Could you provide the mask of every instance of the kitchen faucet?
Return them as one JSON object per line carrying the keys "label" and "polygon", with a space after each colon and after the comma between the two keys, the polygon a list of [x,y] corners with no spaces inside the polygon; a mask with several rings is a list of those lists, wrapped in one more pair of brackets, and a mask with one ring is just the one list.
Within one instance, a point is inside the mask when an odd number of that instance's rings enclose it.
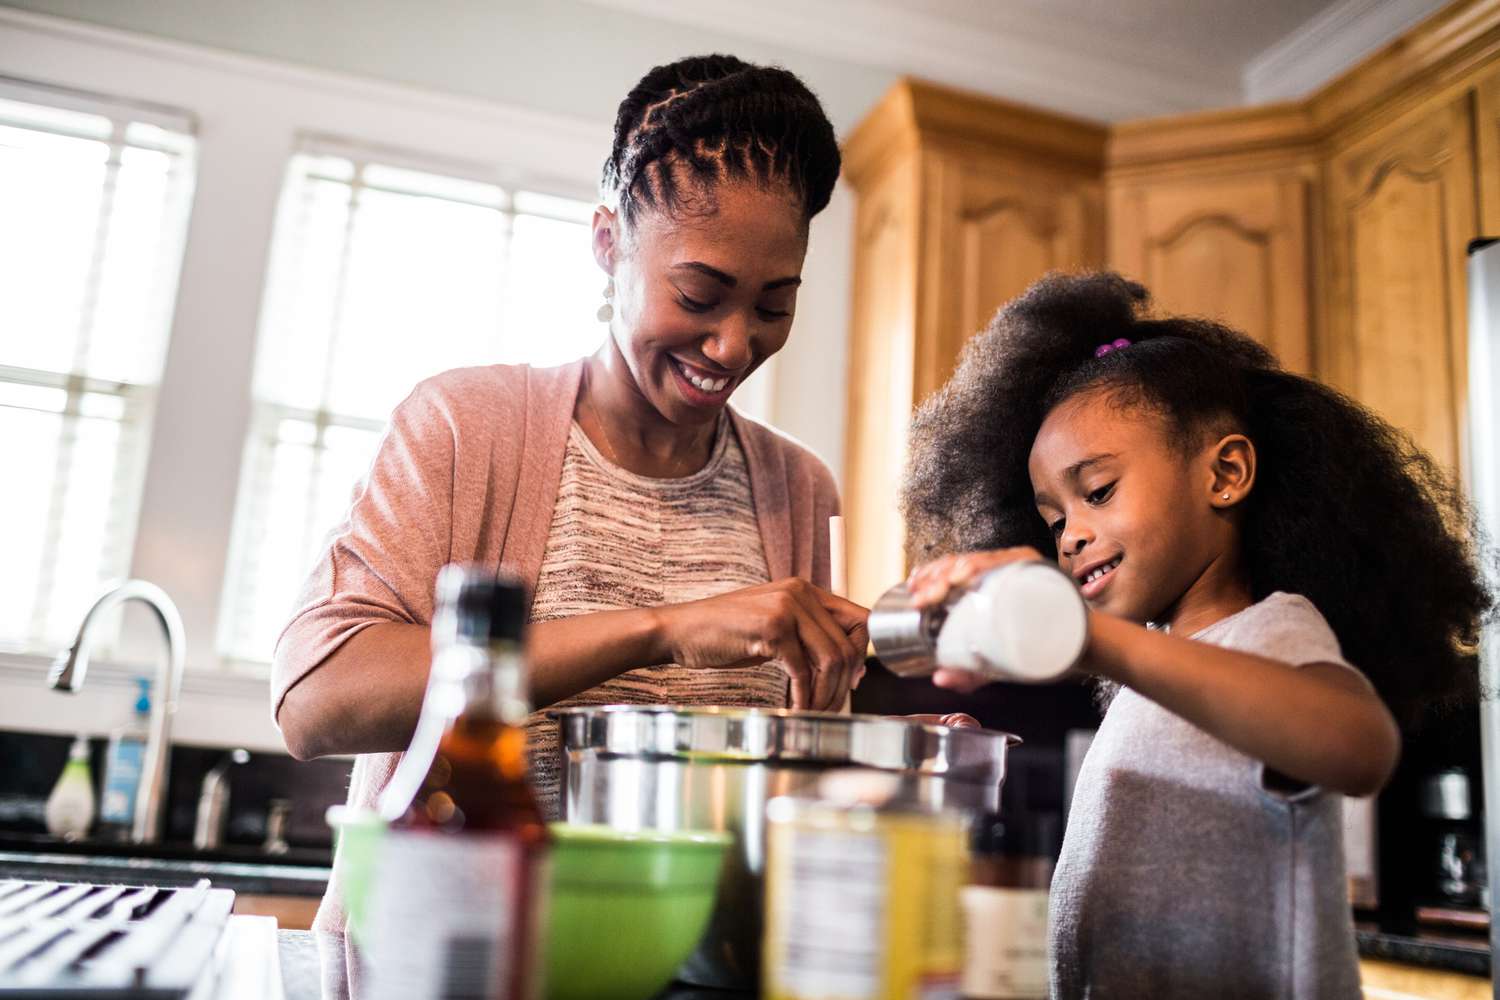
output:
{"label": "kitchen faucet", "polygon": [[194,847],[201,851],[217,849],[221,844],[230,804],[229,771],[232,767],[248,762],[249,754],[242,747],[227,754],[206,774],[201,783],[199,800],[195,822]]}
{"label": "kitchen faucet", "polygon": [[74,693],[82,688],[87,672],[91,631],[104,612],[129,600],[140,600],[151,608],[165,635],[167,654],[158,664],[154,685],[151,714],[140,785],[134,805],[131,839],[136,843],[154,843],[158,840],[170,749],[170,730],[184,671],[185,649],[183,624],[176,605],[160,587],[143,580],[131,579],[112,587],[99,598],[85,615],[71,648],[56,658],[49,674],[49,684],[53,689]]}

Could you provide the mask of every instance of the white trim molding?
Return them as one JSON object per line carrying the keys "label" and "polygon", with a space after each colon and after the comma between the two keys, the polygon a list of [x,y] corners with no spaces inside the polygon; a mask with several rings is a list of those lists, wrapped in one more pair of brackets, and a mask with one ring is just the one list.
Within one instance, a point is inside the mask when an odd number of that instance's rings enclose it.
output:
{"label": "white trim molding", "polygon": [[1243,96],[1237,67],[1210,62],[1177,49],[1107,44],[1083,31],[1059,38],[1055,19],[1040,17],[1013,3],[995,12],[996,26],[985,30],[949,22],[893,3],[872,4],[869,0],[766,0],[750,5],[738,0],[699,0],[690,4],[664,4],[654,0],[588,0],[595,5],[725,33],[860,65],[923,78],[1089,119],[1115,121],[1239,104]]}
{"label": "white trim molding", "polygon": [[1296,99],[1306,96],[1394,38],[1446,5],[1444,0],[1345,0],[1328,8],[1247,63],[1243,76],[1244,100],[1251,104]]}

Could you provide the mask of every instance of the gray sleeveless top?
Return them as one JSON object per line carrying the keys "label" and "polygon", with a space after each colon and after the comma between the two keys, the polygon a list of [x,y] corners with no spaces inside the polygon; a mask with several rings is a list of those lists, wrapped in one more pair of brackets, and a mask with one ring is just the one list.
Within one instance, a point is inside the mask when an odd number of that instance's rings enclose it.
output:
{"label": "gray sleeveless top", "polygon": [[[1265,767],[1126,687],[1114,697],[1079,773],[1051,898],[1052,996],[1064,1000],[1083,998],[1358,1000],[1361,994],[1342,843],[1342,796],[1309,786],[1284,790]],[[1338,642],[1324,618],[1304,597],[1278,593],[1196,634],[1195,639],[1300,665],[1343,662]]]}

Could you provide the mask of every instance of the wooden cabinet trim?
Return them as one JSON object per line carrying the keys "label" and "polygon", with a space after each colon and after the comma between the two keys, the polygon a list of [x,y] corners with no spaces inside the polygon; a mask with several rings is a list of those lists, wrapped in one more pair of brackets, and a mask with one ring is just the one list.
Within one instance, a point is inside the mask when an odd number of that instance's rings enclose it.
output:
{"label": "wooden cabinet trim", "polygon": [[1134,168],[1165,167],[1177,170],[1194,161],[1228,158],[1242,163],[1247,155],[1268,151],[1282,157],[1292,154],[1315,155],[1319,132],[1304,102],[1288,102],[1272,105],[1221,110],[1123,123],[1112,128],[1107,151],[1108,171],[1120,175]]}
{"label": "wooden cabinet trim", "polygon": [[845,174],[856,189],[864,186],[887,165],[895,153],[919,147],[925,150],[945,149],[961,155],[1011,152],[1031,162],[1042,156],[1064,170],[1096,177],[1102,167],[1109,132],[1106,126],[907,77],[898,81],[850,134],[843,145]]}
{"label": "wooden cabinet trim", "polygon": [[1356,127],[1361,121],[1380,120],[1402,113],[1402,108],[1429,101],[1435,91],[1448,84],[1458,82],[1490,62],[1500,51],[1500,3],[1495,0],[1456,0],[1372,54],[1316,92],[1308,101],[1310,114],[1325,132]]}
{"label": "wooden cabinet trim", "polygon": [[1197,161],[1229,160],[1242,162],[1246,156],[1259,152],[1318,157],[1329,142],[1346,143],[1383,128],[1390,119],[1432,102],[1445,89],[1472,86],[1473,77],[1500,56],[1500,0],[1458,0],[1379,50],[1306,99],[1254,107],[1226,109],[1117,124],[1110,132],[1107,159],[1110,172],[1122,177],[1133,169],[1159,167],[1181,171]]}

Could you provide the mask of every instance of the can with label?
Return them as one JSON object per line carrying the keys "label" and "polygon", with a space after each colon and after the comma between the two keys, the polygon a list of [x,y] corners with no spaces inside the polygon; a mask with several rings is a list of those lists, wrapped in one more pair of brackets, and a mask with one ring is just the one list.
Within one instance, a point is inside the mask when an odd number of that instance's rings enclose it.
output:
{"label": "can with label", "polygon": [[818,798],[777,798],[768,803],[765,932],[762,971],[764,1000],[955,1000],[959,995],[964,955],[959,894],[969,868],[969,822],[963,814],[929,809],[902,795],[898,776],[872,772],[833,772],[820,783]]}

